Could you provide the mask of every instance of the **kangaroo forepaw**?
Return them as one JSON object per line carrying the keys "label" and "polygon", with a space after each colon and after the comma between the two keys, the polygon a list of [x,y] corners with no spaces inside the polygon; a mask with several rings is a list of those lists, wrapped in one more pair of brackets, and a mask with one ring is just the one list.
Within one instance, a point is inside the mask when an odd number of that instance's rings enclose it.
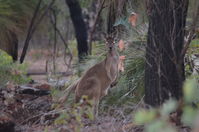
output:
{"label": "kangaroo forepaw", "polygon": [[116,82],[118,81],[114,82],[110,85],[111,87],[111,88],[117,85],[118,82]]}

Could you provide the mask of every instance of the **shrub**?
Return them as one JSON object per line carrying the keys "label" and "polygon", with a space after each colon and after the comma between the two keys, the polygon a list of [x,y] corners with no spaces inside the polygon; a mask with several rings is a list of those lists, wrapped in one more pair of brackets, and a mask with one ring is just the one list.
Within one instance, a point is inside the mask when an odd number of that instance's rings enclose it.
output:
{"label": "shrub", "polygon": [[6,84],[8,82],[12,82],[18,84],[26,83],[26,82],[30,81],[30,78],[29,78],[25,76],[26,66],[27,65],[23,64],[22,65],[17,63],[13,63],[12,57],[10,56],[5,52],[1,50],[0,51],[0,86],[2,86]]}
{"label": "shrub", "polygon": [[[193,107],[192,103],[197,104],[198,104],[199,100],[198,91],[198,84],[196,80],[194,79],[187,79],[184,86],[183,91],[184,95],[182,101],[178,102],[173,99],[171,99],[166,102],[161,106],[158,108],[152,108],[148,110],[144,109],[140,110],[140,108],[135,114],[134,119],[134,123],[138,125],[144,125],[145,129],[146,132],[154,132],[158,131],[165,132],[177,132],[178,127],[173,124],[180,125],[175,123],[180,122],[189,127],[193,128],[197,118],[199,114],[197,107]],[[183,112],[181,118],[179,118],[175,113],[179,110]],[[175,116],[176,120],[177,118],[176,122],[171,121],[173,112],[173,117]]]}

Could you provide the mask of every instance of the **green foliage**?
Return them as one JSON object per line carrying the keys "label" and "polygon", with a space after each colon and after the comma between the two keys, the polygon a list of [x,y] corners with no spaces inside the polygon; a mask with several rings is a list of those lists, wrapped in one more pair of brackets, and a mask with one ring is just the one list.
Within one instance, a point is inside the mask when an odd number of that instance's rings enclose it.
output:
{"label": "green foliage", "polygon": [[148,132],[157,132],[155,131],[164,132],[176,132],[175,126],[174,128],[172,125],[173,124],[169,122],[169,117],[170,113],[174,112],[176,110],[177,104],[174,100],[171,100],[167,102],[159,109],[155,109],[143,110],[139,110],[135,115],[134,122],[139,125],[144,125],[145,127],[145,131]]}
{"label": "green foliage", "polygon": [[16,64],[18,63],[13,63],[12,57],[10,56],[5,52],[1,50],[0,51],[0,84],[1,86],[6,84],[7,82],[11,82],[19,84],[26,83],[31,80],[29,79],[31,78],[26,77],[25,74],[26,69],[26,65],[22,64],[24,65]]}
{"label": "green foliage", "polygon": [[140,110],[135,114],[134,119],[135,123],[139,125],[141,124],[150,123],[152,119],[153,121],[156,117],[156,110],[155,109],[145,110],[146,109],[142,109]]}
{"label": "green foliage", "polygon": [[197,105],[195,106],[198,107],[199,101],[199,94],[198,96],[199,90],[199,86],[196,79],[194,78],[191,79],[187,79],[184,85],[183,91],[184,95],[184,100],[187,105],[183,108],[183,114],[182,119],[183,123],[192,127],[193,127],[195,121],[197,116],[199,113],[198,114],[198,109],[195,108],[191,105],[189,105],[193,103]]}
{"label": "green foliage", "polygon": [[136,103],[143,97],[144,93],[144,68],[145,62],[144,55],[144,51],[138,50],[134,46],[139,47],[141,48],[143,43],[137,42],[131,42],[133,43],[129,44],[128,49],[125,50],[123,54],[126,56],[125,63],[125,69],[123,73],[120,73],[120,76],[118,80],[118,84],[113,88],[111,90],[109,94],[104,100],[102,103],[106,106],[107,104],[110,105],[125,105],[131,103]]}
{"label": "green foliage", "polygon": [[[143,59],[139,58],[137,58],[132,60],[126,65],[131,67],[129,69],[127,68],[125,72],[126,73],[122,73],[118,83],[116,87],[112,89],[108,96],[106,98],[105,104],[116,104],[120,105],[133,102],[135,103],[140,100],[143,95],[144,87],[144,70],[143,65],[144,67],[144,63]],[[131,68],[133,69],[130,69]]]}
{"label": "green foliage", "polygon": [[[177,132],[177,127],[175,127],[170,119],[171,113],[175,112],[180,104],[178,104],[178,102],[172,99],[171,99],[166,102],[159,108],[146,110],[138,110],[135,115],[134,118],[134,122],[139,125],[144,125],[145,127],[145,131],[148,132],[154,132],[158,131],[163,132]],[[194,123],[196,120],[196,118],[199,113],[198,109],[192,105],[189,104],[192,104],[194,101],[197,105],[198,103],[198,85],[194,79],[188,79],[185,83],[183,93],[184,93],[184,97],[183,100],[184,104],[182,108],[181,108],[183,112],[181,120],[185,125],[189,125],[187,126],[193,127]]]}
{"label": "green foliage", "polygon": [[193,40],[192,40],[188,50],[185,57],[185,73],[186,77],[194,76],[192,75],[194,74],[198,75],[198,58],[196,57],[199,52],[199,39],[197,38]]}
{"label": "green foliage", "polygon": [[193,46],[198,47],[199,47],[199,38],[197,39],[192,40],[191,45],[191,46],[195,47]]}
{"label": "green foliage", "polygon": [[88,99],[86,96],[83,96],[81,101],[80,102],[80,103],[75,104],[74,103],[72,107],[68,106],[66,107],[70,109],[68,109],[63,111],[60,115],[54,122],[54,124],[58,126],[59,125],[74,126],[73,128],[67,127],[66,130],[70,130],[73,129],[73,131],[78,132],[80,132],[82,127],[83,127],[83,122],[81,121],[85,118],[92,120],[94,120],[93,110],[91,106],[93,105],[93,101],[89,100]]}
{"label": "green foliage", "polygon": [[0,62],[0,68],[4,70],[6,70],[6,68],[7,68],[11,65],[12,61],[13,61],[11,56],[10,56],[5,52],[1,50],[0,51],[0,60],[1,64]]}
{"label": "green foliage", "polygon": [[154,122],[147,125],[146,126],[145,131],[148,132],[177,132],[177,129],[175,128],[170,124],[169,124],[164,120],[155,120]]}
{"label": "green foliage", "polygon": [[[6,29],[11,31],[15,30],[21,30],[22,27],[23,29],[32,14],[32,12],[37,1],[31,0],[30,1],[24,0],[19,0],[21,1],[15,0],[0,0],[0,16],[1,14],[0,23],[0,29]],[[7,31],[2,31],[5,32]]]}
{"label": "green foliage", "polygon": [[83,8],[87,8],[91,6],[89,5],[91,5],[93,0],[78,0],[80,4],[80,6]]}
{"label": "green foliage", "polygon": [[186,125],[193,127],[194,123],[196,120],[198,114],[199,114],[197,109],[194,108],[190,106],[185,106],[183,109],[183,111],[182,122]]}
{"label": "green foliage", "polygon": [[190,103],[194,101],[195,103],[195,101],[198,102],[199,100],[199,95],[198,97],[199,89],[198,84],[196,80],[197,79],[188,79],[185,83],[183,90],[184,95],[184,99],[186,103]]}
{"label": "green foliage", "polygon": [[16,34],[18,38],[19,37],[23,36],[26,31],[34,11],[36,5],[38,1],[39,0],[0,0],[0,40],[1,45],[0,46],[1,49],[7,47],[10,42],[11,44],[13,37],[12,39],[13,34]]}
{"label": "green foliage", "polygon": [[160,109],[162,117],[163,116],[168,116],[169,114],[177,109],[177,101],[173,100],[168,100],[167,102],[163,104],[161,109]]}

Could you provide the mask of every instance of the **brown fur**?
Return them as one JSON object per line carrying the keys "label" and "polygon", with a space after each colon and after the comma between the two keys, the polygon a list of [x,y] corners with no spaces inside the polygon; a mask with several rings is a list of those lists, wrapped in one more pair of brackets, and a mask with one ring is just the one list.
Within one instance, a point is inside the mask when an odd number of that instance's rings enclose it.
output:
{"label": "brown fur", "polygon": [[105,59],[101,62],[95,65],[86,71],[86,73],[77,81],[71,86],[70,85],[68,94],[61,98],[60,101],[63,102],[67,99],[68,96],[71,91],[75,90],[75,98],[76,102],[79,102],[80,101],[82,96],[84,95],[88,97],[88,99],[90,99],[94,101],[94,107],[93,111],[96,117],[98,114],[98,107],[100,99],[106,95],[107,95],[108,91],[108,90],[113,83],[113,86],[116,82],[118,75],[118,69],[119,57],[117,52],[114,46],[114,42],[112,38],[110,37],[109,37],[105,39],[107,40],[106,45],[109,50],[108,51]]}

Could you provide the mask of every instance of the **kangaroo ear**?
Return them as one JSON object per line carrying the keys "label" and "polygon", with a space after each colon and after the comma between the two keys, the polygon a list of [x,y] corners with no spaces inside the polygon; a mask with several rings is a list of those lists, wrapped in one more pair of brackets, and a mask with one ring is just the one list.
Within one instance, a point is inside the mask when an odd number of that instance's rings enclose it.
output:
{"label": "kangaroo ear", "polygon": [[108,34],[104,32],[102,32],[102,35],[106,41],[107,37],[108,39]]}
{"label": "kangaroo ear", "polygon": [[109,35],[107,33],[103,32],[102,31],[103,38],[105,42],[106,47],[108,45],[108,41]]}
{"label": "kangaroo ear", "polygon": [[114,39],[115,39],[117,35],[117,31],[115,31],[111,33],[111,37]]}

